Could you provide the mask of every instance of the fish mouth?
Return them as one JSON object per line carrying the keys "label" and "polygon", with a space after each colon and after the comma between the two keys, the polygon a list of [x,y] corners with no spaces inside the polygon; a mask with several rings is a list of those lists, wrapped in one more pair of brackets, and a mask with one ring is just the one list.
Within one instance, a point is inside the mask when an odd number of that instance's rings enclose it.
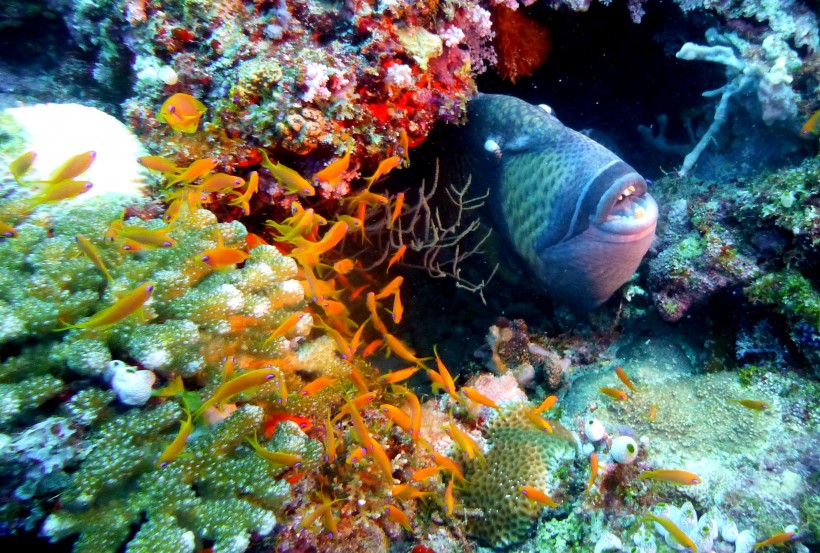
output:
{"label": "fish mouth", "polygon": [[600,199],[592,224],[605,232],[631,239],[637,239],[643,237],[646,233],[654,231],[658,214],[658,208],[654,199],[647,191],[646,181],[637,173],[632,172],[618,178]]}

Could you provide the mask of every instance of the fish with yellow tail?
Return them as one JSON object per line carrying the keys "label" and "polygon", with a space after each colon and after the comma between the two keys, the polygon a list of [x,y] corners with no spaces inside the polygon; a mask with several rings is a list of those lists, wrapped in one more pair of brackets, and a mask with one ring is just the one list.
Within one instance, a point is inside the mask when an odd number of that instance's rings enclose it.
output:
{"label": "fish with yellow tail", "polygon": [[119,300],[109,307],[100,311],[85,321],[76,324],[68,325],[57,329],[54,331],[62,331],[70,329],[95,329],[99,330],[106,329],[121,321],[141,308],[148,300],[151,296],[154,290],[154,282],[146,282],[124,296]]}
{"label": "fish with yellow tail", "polygon": [[646,520],[654,522],[662,527],[668,532],[670,537],[678,544],[687,549],[692,553],[697,553],[697,547],[691,538],[669,519],[655,515],[651,513],[647,513],[643,516]]}
{"label": "fish with yellow tail", "polygon": [[558,508],[559,504],[557,503],[544,492],[531,486],[521,486],[518,491],[528,499],[542,504],[552,508]]}
{"label": "fish with yellow tail", "polygon": [[647,183],[639,173],[613,153],[588,137],[565,126],[552,114],[540,107],[511,96],[480,94],[467,105],[467,124],[453,131],[460,134],[452,140],[466,156],[462,179],[471,173],[475,190],[490,190],[489,204],[495,225],[551,297],[580,309],[591,309],[603,303],[623,285],[636,270],[654,238],[658,209],[656,202],[647,191]]}
{"label": "fish with yellow tail", "polygon": [[760,400],[746,399],[729,399],[730,402],[736,403],[750,410],[755,411],[761,412],[766,411],[772,407],[768,402]]}
{"label": "fish with yellow tail", "polygon": [[785,531],[774,535],[765,540],[755,543],[753,552],[755,552],[762,548],[773,545],[778,545],[799,539],[797,535],[794,531]]}
{"label": "fish with yellow tail", "polygon": [[695,474],[684,470],[664,469],[655,470],[642,472],[638,477],[640,479],[647,479],[665,482],[675,485],[697,485],[701,483],[701,479]]}
{"label": "fish with yellow tail", "polygon": [[197,99],[189,94],[183,93],[177,93],[168,98],[162,105],[160,109],[159,120],[166,123],[174,130],[185,133],[195,133],[202,115],[207,111],[207,107]]}
{"label": "fish with yellow tail", "polygon": [[187,419],[180,424],[180,428],[177,435],[168,447],[164,450],[155,463],[155,468],[163,468],[176,459],[181,454],[185,447],[188,439],[194,427],[193,416],[186,407]]}

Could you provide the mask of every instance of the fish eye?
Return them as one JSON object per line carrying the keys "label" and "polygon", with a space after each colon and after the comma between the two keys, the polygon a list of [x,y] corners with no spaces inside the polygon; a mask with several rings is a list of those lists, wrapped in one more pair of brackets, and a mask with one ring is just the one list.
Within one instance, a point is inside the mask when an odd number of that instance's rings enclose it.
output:
{"label": "fish eye", "polygon": [[169,241],[165,241],[167,242],[163,242],[163,246],[166,247],[171,247],[172,245],[173,244]]}
{"label": "fish eye", "polygon": [[204,262],[206,262],[210,260],[210,256],[206,255],[204,256],[202,256],[201,259]]}
{"label": "fish eye", "polygon": [[154,286],[153,285],[149,285],[146,289],[146,291],[150,293],[151,292],[154,290]]}
{"label": "fish eye", "polygon": [[173,114],[174,113],[176,112],[176,109],[174,105],[170,105],[168,108],[168,111]]}
{"label": "fish eye", "polygon": [[160,463],[160,468],[162,468],[166,467],[169,463],[167,461],[165,462]]}

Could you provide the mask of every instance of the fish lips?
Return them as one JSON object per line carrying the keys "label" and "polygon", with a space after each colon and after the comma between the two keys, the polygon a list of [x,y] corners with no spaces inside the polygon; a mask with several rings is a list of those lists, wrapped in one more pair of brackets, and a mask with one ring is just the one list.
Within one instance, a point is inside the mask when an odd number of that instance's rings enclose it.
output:
{"label": "fish lips", "polygon": [[612,241],[627,241],[640,239],[654,232],[658,215],[658,207],[653,197],[648,193],[646,182],[638,173],[630,172],[617,179],[601,197],[591,223],[597,229],[610,236]]}

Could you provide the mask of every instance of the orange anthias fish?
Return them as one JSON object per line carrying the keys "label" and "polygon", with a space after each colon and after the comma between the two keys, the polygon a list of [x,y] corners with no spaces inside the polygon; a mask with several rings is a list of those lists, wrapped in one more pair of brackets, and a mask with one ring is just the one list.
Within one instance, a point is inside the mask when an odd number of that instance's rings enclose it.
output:
{"label": "orange anthias fish", "polygon": [[163,452],[159,457],[155,463],[155,468],[163,468],[176,459],[184,449],[188,439],[194,427],[193,418],[190,412],[187,412],[187,419],[181,422],[180,430],[175,438]]}
{"label": "orange anthias fish", "polygon": [[185,93],[177,93],[168,98],[161,107],[158,119],[168,124],[173,129],[185,133],[195,133],[202,115],[207,111],[207,107],[197,99],[190,95]]}
{"label": "orange anthias fish", "polygon": [[150,170],[168,174],[172,174],[183,170],[171,160],[168,159],[161,156],[144,156],[137,159],[138,163]]}
{"label": "orange anthias fish", "polygon": [[537,414],[540,414],[552,408],[556,404],[558,397],[553,395],[548,397],[533,411]]}
{"label": "orange anthias fish", "polygon": [[630,380],[621,366],[616,366],[615,369],[617,375],[621,382],[631,390],[638,393],[638,390]]}
{"label": "orange anthias fish", "polygon": [[798,539],[798,537],[795,532],[789,531],[785,531],[772,536],[765,540],[760,542],[755,543],[754,549],[755,553],[758,549],[772,545],[776,545],[785,543],[790,541],[794,541]]}
{"label": "orange anthias fish", "polygon": [[586,491],[589,492],[597,477],[598,471],[598,457],[596,452],[592,452],[590,455],[590,476],[587,485]]}
{"label": "orange anthias fish", "polygon": [[759,400],[745,399],[730,399],[729,401],[739,404],[748,409],[756,411],[765,411],[770,409],[770,404],[767,402]]}
{"label": "orange anthias fish", "polygon": [[145,304],[151,296],[154,289],[154,282],[148,282],[143,284],[127,294],[111,306],[97,313],[84,322],[63,327],[55,330],[61,331],[73,328],[80,329],[105,329],[121,321],[130,315],[135,312]]}
{"label": "orange anthias fish", "polygon": [[89,239],[80,234],[75,236],[78,246],[81,251],[104,275],[109,282],[113,282],[113,278],[107,268],[103,259],[98,250]]}
{"label": "orange anthias fish", "polygon": [[23,201],[28,209],[33,209],[43,204],[54,203],[74,198],[90,190],[93,186],[92,182],[76,180],[66,180],[57,182],[48,186],[40,192],[33,196],[24,200]]}
{"label": "orange anthias fish", "polygon": [[276,178],[279,183],[288,193],[303,196],[315,196],[315,189],[308,180],[303,177],[295,170],[279,163],[275,164],[272,163],[264,150],[259,150],[262,154],[262,166],[268,169],[272,175]]}
{"label": "orange anthias fish", "polygon": [[500,411],[500,407],[491,399],[482,394],[473,388],[471,387],[463,386],[459,389],[468,399],[478,404]]}
{"label": "orange anthias fish", "polygon": [[384,512],[387,517],[391,520],[397,523],[409,532],[412,532],[412,528],[410,524],[410,520],[408,516],[403,512],[396,507],[392,505],[388,505],[384,507]]}
{"label": "orange anthias fish", "polygon": [[688,549],[691,553],[695,553],[698,549],[696,545],[688,535],[684,532],[670,520],[666,518],[657,516],[651,513],[647,513],[644,517],[662,526],[669,534],[675,542]]}
{"label": "orange anthias fish", "polygon": [[9,170],[15,180],[19,182],[20,178],[29,172],[37,156],[36,152],[32,151],[28,151],[23,154],[11,162],[9,166]]}
{"label": "orange anthias fish", "polygon": [[804,124],[801,129],[801,135],[806,137],[812,134],[816,134],[820,133],[820,109],[816,110]]}
{"label": "orange anthias fish", "polygon": [[518,489],[522,494],[529,499],[548,506],[552,508],[556,508],[560,505],[550,498],[546,493],[531,486],[523,486]]}
{"label": "orange anthias fish", "polygon": [[392,156],[380,162],[375,173],[370,177],[364,179],[367,184],[367,188],[368,188],[381,177],[387,174],[402,163],[402,158],[399,156]]}
{"label": "orange anthias fish", "polygon": [[168,181],[168,186],[181,183],[186,184],[194,181],[206,175],[218,165],[218,159],[214,158],[204,158],[196,160],[176,176]]}
{"label": "orange anthias fish", "polygon": [[659,470],[645,471],[639,475],[638,479],[649,479],[666,482],[675,485],[697,485],[701,483],[701,479],[696,474],[682,470],[660,469]]}
{"label": "orange anthias fish", "polygon": [[326,167],[315,174],[313,178],[319,181],[334,184],[348,168],[350,159],[351,148],[348,148],[343,157],[330,163]]}
{"label": "orange anthias fish", "polygon": [[88,151],[71,157],[53,172],[49,179],[49,183],[57,183],[63,181],[74,179],[86,171],[92,164],[96,158],[96,151]]}
{"label": "orange anthias fish", "polygon": [[608,387],[599,388],[599,392],[604,394],[617,401],[625,401],[629,399],[626,393],[620,390]]}
{"label": "orange anthias fish", "polygon": [[242,249],[225,247],[221,233],[217,238],[217,246],[206,251],[199,255],[200,260],[212,268],[218,270],[226,270],[232,268],[237,264],[242,263],[251,256]]}
{"label": "orange anthias fish", "polygon": [[4,222],[0,221],[0,236],[7,238],[14,238],[19,235],[18,231],[12,226]]}

